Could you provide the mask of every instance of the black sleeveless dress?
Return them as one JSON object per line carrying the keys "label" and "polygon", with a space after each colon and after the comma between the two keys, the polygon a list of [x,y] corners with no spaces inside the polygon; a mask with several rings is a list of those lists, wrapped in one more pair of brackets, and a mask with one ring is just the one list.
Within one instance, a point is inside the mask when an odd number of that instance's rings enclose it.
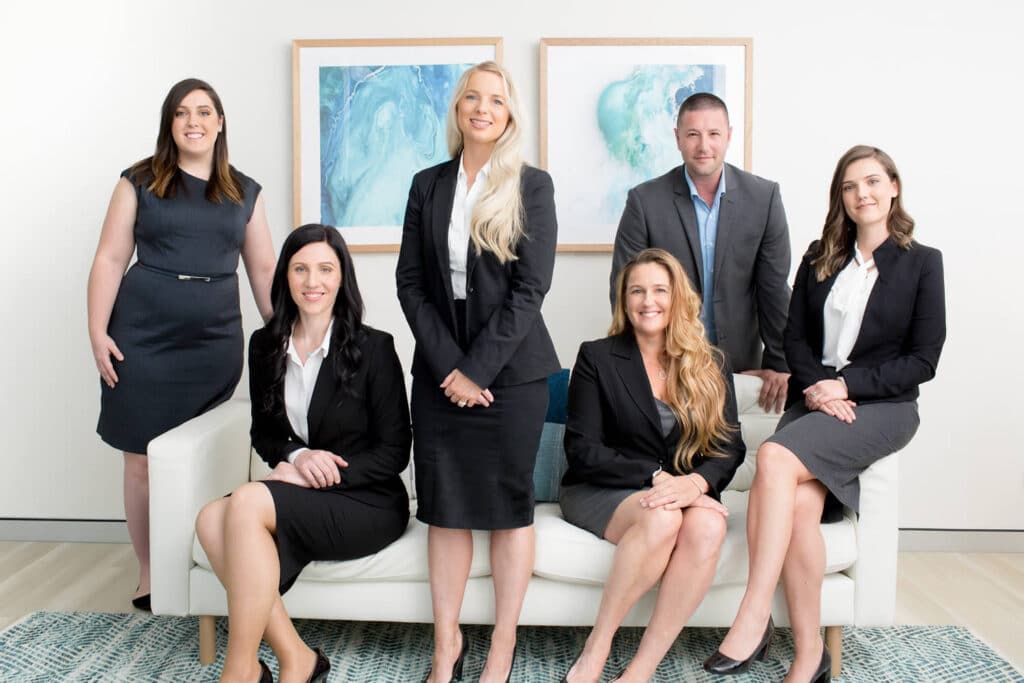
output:
{"label": "black sleeveless dress", "polygon": [[[257,182],[241,174],[244,201],[240,205],[225,199],[219,204],[205,199],[206,181],[180,171],[183,182],[173,198],[159,199],[144,187],[136,186],[138,205],[134,234],[137,260],[122,279],[107,330],[124,355],[124,361],[112,360],[119,380],[112,390],[101,381],[102,396],[97,432],[107,444],[124,451],[145,454],[149,440],[230,398],[242,372],[244,343],[240,312],[237,267],[246,229],[261,188]],[[131,180],[127,169],[121,175]]]}

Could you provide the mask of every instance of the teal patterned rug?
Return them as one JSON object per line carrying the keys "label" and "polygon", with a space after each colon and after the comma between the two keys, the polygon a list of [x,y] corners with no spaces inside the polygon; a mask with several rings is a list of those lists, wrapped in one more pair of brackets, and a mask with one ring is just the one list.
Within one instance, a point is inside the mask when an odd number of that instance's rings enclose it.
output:
{"label": "teal patterned rug", "polygon": [[[37,612],[0,633],[0,682],[13,683],[68,681],[86,682],[217,681],[226,641],[226,620],[218,619],[218,660],[206,668],[198,663],[198,622],[196,618],[158,617],[137,614],[61,613]],[[954,627],[845,628],[843,676],[837,682],[919,681],[932,682],[1024,682],[1022,675],[964,628]],[[385,623],[299,620],[298,629],[308,643],[324,648],[333,663],[331,682],[413,682],[421,680],[429,664],[432,631],[430,625]],[[788,629],[779,629],[768,658],[746,674],[726,679],[709,676],[700,667],[703,658],[714,650],[724,633],[722,629],[687,629],[660,667],[655,682],[710,681],[729,683],[782,680],[793,651]],[[554,683],[564,674],[586,638],[587,628],[521,627],[513,680],[526,683]],[[609,680],[636,649],[642,630],[624,627],[618,634],[603,680]],[[476,681],[482,668],[489,627],[465,626],[471,645],[464,681]],[[276,673],[276,662],[265,646],[261,655]]]}

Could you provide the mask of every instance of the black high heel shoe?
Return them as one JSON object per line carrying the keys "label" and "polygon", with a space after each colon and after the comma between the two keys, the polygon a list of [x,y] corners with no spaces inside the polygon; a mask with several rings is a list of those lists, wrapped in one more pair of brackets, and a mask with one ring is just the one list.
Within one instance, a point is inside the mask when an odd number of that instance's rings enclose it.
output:
{"label": "black high heel shoe", "polygon": [[770,616],[761,640],[747,659],[741,660],[735,660],[723,654],[718,649],[702,663],[704,670],[714,674],[730,675],[742,673],[748,669],[753,661],[761,661],[766,657],[774,630],[773,618]]}
{"label": "black high heel shoe", "polygon": [[[462,680],[464,662],[469,650],[469,641],[463,632],[462,637],[463,641],[461,651],[459,656],[453,665],[451,678],[449,679],[449,683]],[[422,683],[427,683],[432,672],[432,668],[427,671]]]}
{"label": "black high heel shoe", "polygon": [[258,683],[274,683],[272,673],[267,665],[261,660],[259,660],[259,663],[261,671],[261,675]]}
{"label": "black high heel shoe", "polygon": [[146,593],[130,599],[132,604],[136,609],[151,612],[151,593]]}
{"label": "black high heel shoe", "polygon": [[331,663],[320,647],[315,648],[316,657],[316,661],[307,683],[326,683],[331,667]]}
{"label": "black high heel shoe", "polygon": [[810,683],[828,683],[832,680],[831,673],[832,663],[830,653],[827,647],[823,644],[823,652],[817,669],[810,680]]}

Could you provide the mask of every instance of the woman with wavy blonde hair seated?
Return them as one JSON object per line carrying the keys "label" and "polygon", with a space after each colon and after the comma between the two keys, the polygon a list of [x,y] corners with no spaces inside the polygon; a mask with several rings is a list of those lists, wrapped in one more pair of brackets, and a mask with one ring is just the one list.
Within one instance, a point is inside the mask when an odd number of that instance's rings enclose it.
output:
{"label": "woman with wavy blonde hair seated", "polygon": [[706,341],[699,317],[701,302],[676,259],[663,249],[646,249],[633,256],[620,273],[613,321],[607,338],[582,344],[571,378],[565,441],[569,468],[562,481],[560,503],[565,519],[617,545],[595,624],[582,652],[562,681],[591,683],[599,679],[617,629],[635,602],[660,580],[655,610],[633,659],[615,680],[647,682],[704,596],[713,578],[726,529],[726,510],[719,498],[744,456],[731,373],[721,353]]}

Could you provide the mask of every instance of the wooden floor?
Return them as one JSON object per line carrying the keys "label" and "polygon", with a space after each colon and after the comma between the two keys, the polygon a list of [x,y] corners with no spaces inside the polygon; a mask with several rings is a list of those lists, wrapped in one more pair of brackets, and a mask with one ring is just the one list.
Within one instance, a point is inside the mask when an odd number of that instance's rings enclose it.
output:
{"label": "wooden floor", "polygon": [[[900,554],[896,618],[898,624],[962,625],[967,627],[1020,670],[1024,668],[1024,553],[976,554],[920,552]],[[0,631],[35,610],[68,611],[127,612],[132,610],[128,597],[135,586],[137,566],[130,546],[124,544],[0,542]]]}

